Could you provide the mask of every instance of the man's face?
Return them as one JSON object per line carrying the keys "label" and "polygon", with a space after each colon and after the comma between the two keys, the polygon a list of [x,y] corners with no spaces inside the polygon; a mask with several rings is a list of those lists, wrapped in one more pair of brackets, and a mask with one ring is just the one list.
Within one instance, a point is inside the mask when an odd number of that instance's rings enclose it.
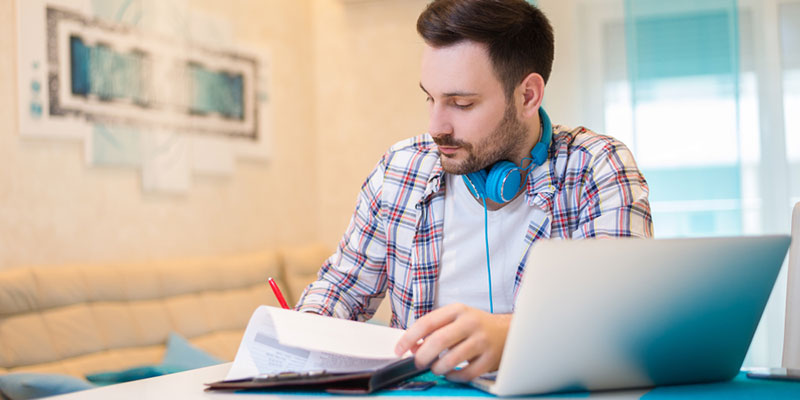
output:
{"label": "man's face", "polygon": [[466,41],[451,46],[438,48],[426,46],[422,60],[422,73],[420,85],[428,97],[430,117],[429,132],[438,146],[444,171],[454,174],[468,174],[484,168],[500,160],[515,158],[527,134],[527,128],[518,118],[514,103],[507,104],[505,93],[499,80],[495,77],[486,47],[482,44]]}

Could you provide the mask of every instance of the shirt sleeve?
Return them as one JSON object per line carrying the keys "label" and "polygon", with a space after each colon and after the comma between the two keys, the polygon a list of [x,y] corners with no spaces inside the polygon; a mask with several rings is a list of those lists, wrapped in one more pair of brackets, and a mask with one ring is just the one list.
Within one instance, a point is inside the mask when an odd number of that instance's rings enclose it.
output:
{"label": "shirt sleeve", "polygon": [[352,320],[367,320],[373,315],[385,294],[387,279],[385,264],[386,256],[386,238],[384,222],[381,216],[381,198],[385,168],[385,156],[373,170],[363,184],[359,193],[355,210],[344,235],[339,244],[336,252],[324,262],[318,274],[317,280],[306,287],[295,309],[299,311],[310,312]]}
{"label": "shirt sleeve", "polygon": [[573,232],[573,239],[597,237],[653,237],[652,217],[648,198],[649,189],[644,177],[639,170],[631,152],[623,143],[612,139],[596,155],[585,172],[579,207],[579,216],[578,229]]}

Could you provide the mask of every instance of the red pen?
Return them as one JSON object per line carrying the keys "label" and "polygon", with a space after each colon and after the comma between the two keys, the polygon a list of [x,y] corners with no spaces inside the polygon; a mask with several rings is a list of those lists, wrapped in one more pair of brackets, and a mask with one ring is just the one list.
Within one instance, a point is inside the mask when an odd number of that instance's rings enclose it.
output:
{"label": "red pen", "polygon": [[288,309],[290,308],[287,303],[278,286],[274,280],[270,277],[269,276],[268,281],[268,282],[277,299],[279,303],[283,309]]}

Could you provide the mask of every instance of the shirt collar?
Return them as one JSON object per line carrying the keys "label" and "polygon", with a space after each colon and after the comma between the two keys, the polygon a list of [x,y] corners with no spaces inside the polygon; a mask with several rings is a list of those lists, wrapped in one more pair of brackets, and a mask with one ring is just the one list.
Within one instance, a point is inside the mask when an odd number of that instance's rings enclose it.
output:
{"label": "shirt collar", "polygon": [[441,159],[437,155],[437,158],[433,168],[427,182],[426,188],[420,201],[426,201],[432,196],[436,193],[444,189],[444,181],[443,177],[444,173],[441,163]]}
{"label": "shirt collar", "polygon": [[529,206],[535,206],[545,211],[552,208],[552,199],[556,191],[554,171],[553,166],[556,160],[549,158],[541,165],[529,171],[527,180],[525,197]]}

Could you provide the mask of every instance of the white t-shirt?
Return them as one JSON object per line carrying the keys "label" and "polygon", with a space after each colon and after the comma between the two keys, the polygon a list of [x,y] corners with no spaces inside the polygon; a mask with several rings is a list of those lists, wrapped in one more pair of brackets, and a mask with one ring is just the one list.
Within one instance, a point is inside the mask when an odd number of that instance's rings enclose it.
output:
{"label": "white t-shirt", "polygon": [[[483,205],[475,200],[469,191],[460,175],[445,174],[446,184],[444,222],[443,251],[436,291],[434,309],[452,303],[461,303],[489,312],[489,299],[488,276],[486,262],[486,247],[484,237],[484,212]],[[488,211],[488,231],[494,313],[509,313],[513,311],[514,292],[514,282],[519,262],[522,258],[526,249],[524,240],[530,219],[531,208],[524,199],[522,194],[497,211]]]}

